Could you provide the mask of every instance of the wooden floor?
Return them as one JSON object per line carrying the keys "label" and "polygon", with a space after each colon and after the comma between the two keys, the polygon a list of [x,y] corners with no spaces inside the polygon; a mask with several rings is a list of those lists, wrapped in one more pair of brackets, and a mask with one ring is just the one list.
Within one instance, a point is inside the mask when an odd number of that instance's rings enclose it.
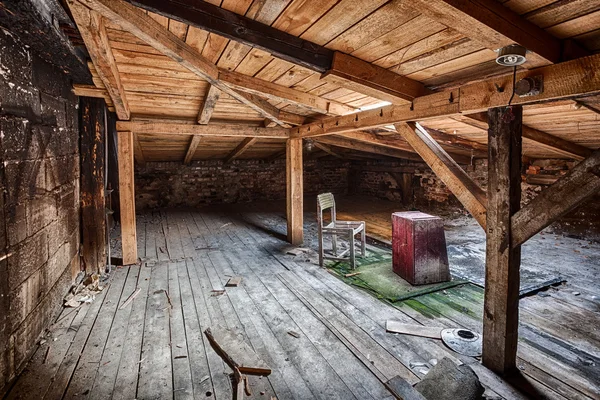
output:
{"label": "wooden floor", "polygon": [[[230,371],[208,344],[201,331],[217,324],[240,333],[274,371],[268,378],[250,377],[252,399],[391,399],[382,382],[398,374],[413,384],[423,377],[433,361],[446,357],[470,364],[485,385],[487,398],[518,399],[532,397],[555,399],[600,399],[598,304],[580,298],[579,302],[553,294],[552,300],[562,307],[561,314],[548,315],[540,302],[526,301],[519,348],[520,374],[508,383],[485,369],[476,359],[459,356],[434,339],[387,334],[384,327],[387,319],[441,326],[464,326],[481,331],[482,291],[471,285],[420,297],[392,306],[342,282],[314,264],[286,254],[288,245],[280,238],[286,227],[280,211],[256,211],[247,206],[241,211],[207,209],[198,211],[164,211],[138,216],[139,255],[145,262],[140,266],[116,268],[100,297],[78,309],[64,309],[7,398],[176,399],[232,399]],[[240,287],[227,288],[224,295],[215,295],[214,289],[221,289],[233,275],[244,277]],[[305,231],[311,245],[314,226],[308,213]],[[130,304],[122,306],[137,287],[141,291]],[[573,326],[566,330],[560,321],[566,317]],[[516,387],[528,389],[529,397],[520,393]],[[298,339],[287,332],[299,332]]]}

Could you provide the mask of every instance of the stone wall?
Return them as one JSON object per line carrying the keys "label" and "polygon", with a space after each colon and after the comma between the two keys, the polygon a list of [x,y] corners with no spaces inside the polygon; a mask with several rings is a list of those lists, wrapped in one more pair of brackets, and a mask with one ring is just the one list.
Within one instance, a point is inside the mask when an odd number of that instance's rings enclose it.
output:
{"label": "stone wall", "polygon": [[[426,207],[430,209],[437,207],[463,207],[458,200],[426,164],[402,160],[398,161],[382,161],[352,162],[350,182],[351,182],[350,193],[368,195],[399,202],[411,207]],[[577,163],[565,160],[537,160],[523,170],[522,195],[522,206],[526,205],[546,187],[554,182]],[[598,240],[600,236],[600,195],[596,195],[584,204],[566,215],[554,224],[553,227],[567,234]],[[482,189],[487,190],[487,160],[475,160],[474,164],[464,168],[469,175]],[[403,181],[410,182],[409,188],[403,187]]]}
{"label": "stone wall", "polygon": [[[135,175],[136,207],[138,211],[162,207],[196,207],[212,204],[221,204],[286,199],[286,181],[285,158],[272,161],[254,160],[236,160],[228,164],[218,160],[192,162],[190,165],[184,165],[180,162],[149,162],[143,167],[137,167]],[[337,194],[345,194],[348,189],[348,174],[350,163],[333,160],[304,160],[304,195],[314,195],[326,191],[331,191]]]}
{"label": "stone wall", "polygon": [[24,363],[40,335],[51,323],[62,305],[62,300],[79,268],[79,155],[77,98],[71,92],[71,82],[62,70],[53,66],[40,58],[14,34],[7,29],[0,29],[0,188],[0,252],[0,393]]}

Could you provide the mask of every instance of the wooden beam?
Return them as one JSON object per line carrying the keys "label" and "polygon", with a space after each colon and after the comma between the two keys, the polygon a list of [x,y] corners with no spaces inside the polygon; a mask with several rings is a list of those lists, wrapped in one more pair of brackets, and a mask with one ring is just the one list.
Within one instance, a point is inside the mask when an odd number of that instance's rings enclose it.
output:
{"label": "wooden beam", "polygon": [[[291,137],[308,137],[346,132],[383,126],[401,122],[418,121],[446,116],[456,116],[462,114],[470,114],[501,106],[507,105],[512,93],[512,76],[501,76],[465,85],[459,88],[431,94],[415,98],[411,105],[393,105],[337,117],[332,117],[291,129]],[[542,74],[544,81],[544,90],[540,95],[522,97],[514,96],[513,104],[527,104],[571,98],[600,93],[600,74],[590,74],[590,71],[600,70],[600,54],[575,60],[530,70],[517,72],[517,80]],[[500,93],[496,87],[504,88]]]}
{"label": "wooden beam", "polygon": [[105,163],[105,148],[106,128],[104,122],[105,105],[103,99],[83,98],[79,102],[81,119],[80,127],[80,192],[81,214],[81,257],[87,274],[104,274],[106,264],[106,223],[105,216],[106,205],[104,185]]}
{"label": "wooden beam", "polygon": [[466,173],[452,158],[423,128],[413,123],[406,124],[397,124],[396,129],[422,158],[434,172],[437,176],[449,189],[473,216],[481,226],[485,229],[486,225],[486,194]]}
{"label": "wooden beam", "polygon": [[565,175],[543,191],[512,217],[511,226],[511,231],[513,246],[519,246],[540,231],[570,211],[574,209],[587,199],[600,191],[600,151],[596,150],[592,155],[581,162]]}
{"label": "wooden beam", "polygon": [[119,179],[120,213],[122,249],[123,265],[129,265],[137,263],[138,259],[137,254],[137,239],[136,226],[135,203],[134,166],[134,146],[133,133],[130,131],[118,131],[118,163]]}
{"label": "wooden beam", "polygon": [[219,79],[219,68],[204,57],[195,49],[183,41],[165,27],[156,21],[142,10],[121,0],[67,0],[68,4],[82,3],[101,14],[126,31],[131,33],[165,55],[218,88],[263,116],[272,119],[272,113],[263,109],[260,105],[233,89]]}
{"label": "wooden beam", "polygon": [[323,136],[314,139],[318,142],[343,148],[389,157],[417,161],[422,161],[421,157],[416,153],[387,146],[383,146],[370,142],[363,142],[356,140],[350,139],[340,136],[330,135],[332,136]]}
{"label": "wooden beam", "polygon": [[126,130],[133,131],[137,133],[173,135],[193,135],[210,136],[215,138],[222,137],[250,137],[288,139],[288,130],[283,128],[273,128],[253,127],[231,124],[223,124],[201,125],[191,123],[177,122],[176,120],[142,119],[141,118],[128,121],[117,121],[117,130]]}
{"label": "wooden beam", "polygon": [[146,162],[141,145],[139,141],[139,136],[135,133],[133,134],[134,146],[134,158],[138,165],[143,166],[144,166]]}
{"label": "wooden beam", "polygon": [[186,154],[184,158],[184,164],[187,165],[191,163],[193,159],[194,155],[202,137],[202,136],[197,135],[193,135],[190,141]]}
{"label": "wooden beam", "polygon": [[337,158],[343,159],[344,157],[333,150],[332,151],[331,147],[325,144],[319,142],[313,141],[313,145],[328,154],[333,156]]}
{"label": "wooden beam", "polygon": [[303,66],[314,71],[323,72],[330,66],[333,52],[326,48],[299,38],[298,37],[276,29],[257,21],[232,12],[220,7],[201,0],[190,0],[183,3],[176,0],[129,0],[134,4],[142,8],[201,29],[270,53],[277,57],[295,64]]}
{"label": "wooden beam", "polygon": [[522,106],[493,108],[488,113],[489,124],[488,143],[489,148],[488,165],[488,191],[486,245],[486,270],[483,324],[483,347],[482,360],[484,365],[498,374],[504,374],[516,368],[516,358],[518,338],[519,288],[520,246],[512,246],[511,223],[512,217],[520,207],[521,193],[521,140]]}
{"label": "wooden beam", "polygon": [[331,68],[321,77],[325,80],[332,83],[369,96],[396,104],[405,104],[411,101],[415,98],[430,93],[422,83],[400,75],[381,67],[369,63],[352,56],[339,52],[335,52]]}
{"label": "wooden beam", "polygon": [[518,43],[527,48],[531,53],[527,55],[528,61],[524,66],[535,67],[559,62],[561,58],[561,45],[560,40],[501,4],[493,0],[415,0],[411,5],[429,17],[446,25],[477,42],[489,49],[495,50],[511,44]]}
{"label": "wooden beam", "polygon": [[325,114],[329,113],[334,114],[346,114],[356,110],[353,108],[333,101],[329,101],[320,97],[293,89],[267,81],[238,73],[221,69],[219,71],[219,78],[228,85],[238,90],[264,97],[270,100],[283,101],[306,108],[311,111],[316,113]]}
{"label": "wooden beam", "polygon": [[259,139],[255,137],[250,137],[245,139],[224,159],[224,163],[228,163],[237,158],[252,146]]}
{"label": "wooden beam", "polygon": [[449,134],[423,126],[423,127],[429,134],[429,135],[439,143],[469,151],[471,151],[474,157],[483,158],[487,158],[487,145],[482,143],[477,142],[462,138],[456,135]]}
{"label": "wooden beam", "polygon": [[[582,160],[591,155],[593,151],[591,149],[549,134],[545,132],[523,125],[522,130],[522,137],[528,139],[573,158],[578,160]],[[468,124],[484,129],[483,126],[487,131],[487,114],[483,113],[477,113],[464,116],[459,120]]]}
{"label": "wooden beam", "polygon": [[[377,145],[401,150],[411,152],[415,152],[412,146],[404,140],[404,138],[396,136],[397,137],[380,136],[367,132],[350,132],[342,134],[344,137],[355,140],[367,143],[372,143]],[[453,159],[458,163],[463,164],[470,164],[472,160],[470,157],[459,154],[452,154]]]}
{"label": "wooden beam", "polygon": [[254,105],[258,109],[259,107],[262,111],[262,115],[276,124],[286,128],[292,127],[281,119],[280,118],[280,110],[264,99],[257,95],[240,91],[236,92],[247,101],[246,106],[250,103]]}
{"label": "wooden beam", "polygon": [[197,120],[199,124],[206,125],[208,124],[211,118],[216,105],[220,97],[221,93],[220,89],[213,85],[209,85],[200,112],[199,112]]}
{"label": "wooden beam", "polygon": [[111,99],[117,114],[120,119],[127,120],[131,117],[128,103],[108,38],[102,16],[95,12],[90,10],[81,4],[75,1],[68,1],[69,8],[77,25],[85,44],[91,59]]}
{"label": "wooden beam", "polygon": [[299,245],[303,243],[303,149],[302,139],[288,139],[286,146],[286,183],[287,193],[286,198],[287,208],[287,238],[290,243],[294,245]]}

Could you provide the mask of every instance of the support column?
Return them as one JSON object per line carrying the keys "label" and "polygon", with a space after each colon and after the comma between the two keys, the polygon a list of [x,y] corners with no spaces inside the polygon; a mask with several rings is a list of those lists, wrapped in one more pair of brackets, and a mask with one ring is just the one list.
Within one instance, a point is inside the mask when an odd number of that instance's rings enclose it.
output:
{"label": "support column", "polygon": [[104,188],[105,166],[105,104],[103,99],[80,97],[80,162],[81,172],[80,191],[81,213],[81,256],[87,273],[104,273],[106,262],[105,192]]}
{"label": "support column", "polygon": [[118,134],[118,160],[119,182],[121,234],[122,242],[123,265],[129,265],[137,263],[137,242],[136,227],[135,204],[134,171],[134,152],[133,133],[130,131],[120,131]]}
{"label": "support column", "polygon": [[303,240],[303,171],[302,148],[302,138],[287,139],[286,152],[286,180],[287,194],[286,198],[287,202],[287,238],[290,243],[296,245],[302,244]]}
{"label": "support column", "polygon": [[486,271],[483,328],[483,364],[495,372],[503,374],[515,368],[518,337],[518,311],[520,278],[519,274],[521,253],[520,246],[513,246],[511,234],[511,216],[520,209],[521,189],[521,160],[522,106],[493,108],[488,111],[488,159],[487,222]]}

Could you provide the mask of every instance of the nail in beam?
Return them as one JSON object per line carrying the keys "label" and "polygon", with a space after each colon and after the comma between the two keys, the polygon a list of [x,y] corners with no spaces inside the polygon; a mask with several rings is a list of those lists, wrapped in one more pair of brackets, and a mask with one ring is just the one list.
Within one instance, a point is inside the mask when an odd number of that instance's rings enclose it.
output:
{"label": "nail in beam", "polygon": [[511,242],[511,216],[520,208],[521,186],[522,114],[522,106],[497,107],[488,111],[488,166],[486,270],[483,327],[483,364],[495,372],[503,374],[515,368],[518,336],[519,273],[521,253],[520,246],[512,247]]}

